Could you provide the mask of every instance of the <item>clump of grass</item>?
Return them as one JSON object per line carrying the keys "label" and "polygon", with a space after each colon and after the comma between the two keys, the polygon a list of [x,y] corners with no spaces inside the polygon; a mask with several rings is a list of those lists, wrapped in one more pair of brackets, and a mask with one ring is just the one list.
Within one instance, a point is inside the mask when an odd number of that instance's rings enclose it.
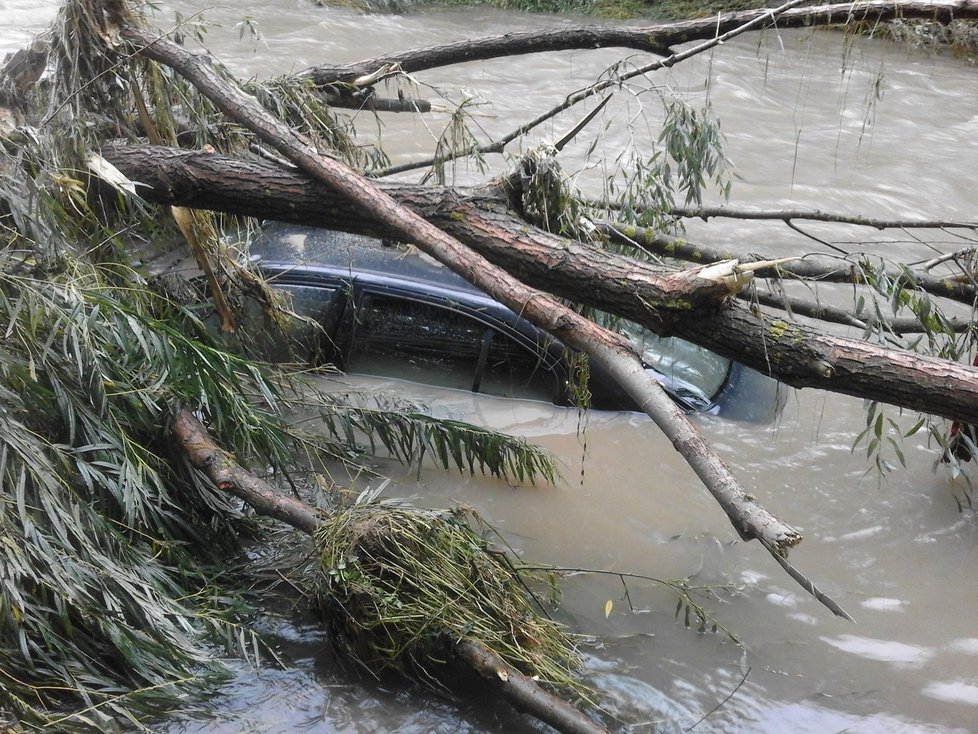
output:
{"label": "clump of grass", "polygon": [[315,538],[320,552],[315,590],[316,605],[333,624],[354,658],[374,673],[394,670],[421,681],[435,681],[438,674],[431,661],[446,660],[453,644],[464,639],[479,642],[513,666],[551,686],[584,692],[572,674],[579,664],[576,639],[539,611],[521,575],[503,554],[492,551],[488,542],[469,524],[478,518],[469,511],[432,511],[375,503],[362,503],[337,512],[323,523]]}
{"label": "clump of grass", "polygon": [[954,21],[946,25],[930,21],[897,19],[889,23],[864,29],[871,35],[883,38],[891,38],[896,42],[905,44],[912,49],[925,51],[933,53],[946,51],[973,64],[978,58],[978,24],[974,21]]}

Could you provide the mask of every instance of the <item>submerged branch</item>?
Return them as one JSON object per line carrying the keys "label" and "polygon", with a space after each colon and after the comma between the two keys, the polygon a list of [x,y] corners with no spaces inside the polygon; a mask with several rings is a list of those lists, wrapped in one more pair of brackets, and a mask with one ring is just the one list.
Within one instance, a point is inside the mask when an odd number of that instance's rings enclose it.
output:
{"label": "submerged branch", "polygon": [[463,662],[479,674],[482,679],[517,709],[532,712],[535,717],[560,731],[578,734],[590,734],[604,730],[570,704],[546,692],[532,679],[509,665],[485,646],[468,640],[463,640],[455,644],[455,652]]}
{"label": "submerged branch", "polygon": [[[180,409],[172,420],[170,430],[177,444],[196,467],[205,473],[215,486],[244,500],[259,513],[279,520],[308,535],[315,535],[325,516],[298,500],[282,494],[266,482],[243,469],[228,452],[219,447],[199,420],[188,409]],[[565,701],[542,688],[536,681],[514,669],[483,644],[474,639],[453,640],[453,647],[458,657],[481,676],[493,682],[493,687],[516,707],[567,734],[603,734],[605,730]]]}

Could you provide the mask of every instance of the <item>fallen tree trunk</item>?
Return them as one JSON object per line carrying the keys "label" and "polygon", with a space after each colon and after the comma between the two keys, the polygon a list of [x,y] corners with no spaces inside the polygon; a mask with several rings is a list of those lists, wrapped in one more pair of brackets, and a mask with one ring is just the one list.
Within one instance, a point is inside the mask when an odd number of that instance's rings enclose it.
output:
{"label": "fallen tree trunk", "polygon": [[[730,301],[710,308],[693,309],[659,299],[659,291],[645,279],[646,269],[636,261],[551,235],[516,218],[500,192],[466,192],[443,188],[387,185],[383,190],[491,260],[536,287],[630,319],[660,333],[680,336],[798,387],[814,387],[878,401],[970,423],[978,422],[978,368],[825,333],[811,327],[758,313]],[[229,212],[384,236],[402,236],[380,220],[370,217],[326,186],[310,181],[305,175],[265,162],[204,153],[111,145],[102,154],[133,180],[143,183],[138,192],[150,201],[209,207]]]}
{"label": "fallen tree trunk", "polygon": [[[279,520],[309,535],[313,535],[326,516],[298,500],[282,494],[266,482],[242,468],[229,453],[216,444],[200,421],[186,408],[178,410],[171,423],[170,431],[178,445],[193,465],[205,474],[216,487],[243,500],[259,513]],[[518,671],[477,640],[463,639],[454,642],[455,653],[465,664],[490,683],[493,688],[516,708],[567,734],[603,734],[606,730],[567,702],[544,689],[531,678]]]}
{"label": "fallen tree trunk", "polygon": [[[263,160],[230,157],[154,146],[108,145],[102,151],[102,155],[135,183],[141,196],[153,202],[194,201],[194,206],[247,216],[309,224],[384,237],[406,236],[364,208],[341,197],[330,188],[312,185],[307,176]],[[682,303],[684,308],[719,301],[735,291],[736,275],[732,267],[714,269],[694,268],[678,271],[634,260],[622,261],[615,275],[606,267],[602,276],[614,279],[616,287],[628,288],[629,280],[641,278],[644,296],[665,309],[669,303]],[[390,195],[394,201],[408,203],[419,197],[427,204],[422,209],[439,207],[439,196],[455,198],[450,189],[375,184],[378,190]],[[572,254],[576,257],[601,259],[604,254],[591,247]],[[450,221],[457,216],[453,208],[447,215]],[[527,227],[521,220],[517,226]],[[496,204],[506,206],[500,199]]]}
{"label": "fallen tree trunk", "polygon": [[[587,26],[519,32],[390,54],[345,65],[319,66],[301,73],[320,85],[349,83],[388,67],[396,67],[408,74],[453,64],[510,56],[553,51],[615,47],[629,48],[664,56],[671,54],[670,47],[687,42],[710,39],[763,17],[770,9],[761,8],[698,19],[631,28]],[[781,29],[858,22],[876,23],[901,18],[918,18],[947,23],[952,20],[978,17],[978,3],[973,0],[870,0],[866,2],[846,3],[788,10],[767,24]]]}

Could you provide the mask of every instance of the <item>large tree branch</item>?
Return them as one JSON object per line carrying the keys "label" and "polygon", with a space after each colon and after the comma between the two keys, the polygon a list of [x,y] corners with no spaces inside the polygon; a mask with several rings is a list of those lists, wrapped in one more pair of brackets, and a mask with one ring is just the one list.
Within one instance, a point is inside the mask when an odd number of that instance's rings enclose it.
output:
{"label": "large tree branch", "polygon": [[[196,202],[196,206],[236,214],[325,226],[383,237],[397,236],[398,232],[361,206],[339,197],[330,189],[312,184],[308,177],[294,170],[285,169],[270,162],[161,147],[112,144],[102,149],[103,156],[136,182],[140,195],[159,204],[178,201]],[[694,268],[679,271],[639,261],[623,260],[617,272],[604,271],[605,277],[615,278],[621,287],[627,288],[630,280],[639,276],[644,281],[645,296],[660,304],[682,302],[684,308],[705,303],[715,303],[740,288],[734,266],[714,269]],[[451,189],[390,185],[380,185],[377,190],[384,192],[397,202],[408,202],[419,196],[429,208],[439,208],[438,198],[442,193],[449,201],[456,196]],[[600,251],[585,247],[575,257],[603,257]],[[322,210],[315,202],[328,202]],[[503,199],[495,204],[505,206]]]}
{"label": "large tree branch", "polygon": [[952,20],[978,17],[978,3],[973,0],[937,0],[933,2],[918,0],[872,0],[865,2],[845,3],[787,10],[775,19],[764,20],[771,9],[757,9],[692,20],[662,23],[641,27],[613,27],[583,26],[518,32],[384,55],[350,64],[315,67],[301,73],[322,86],[339,82],[351,83],[359,78],[395,65],[405,72],[412,73],[453,64],[511,56],[552,51],[614,47],[628,48],[664,56],[671,54],[670,47],[683,43],[714,38],[746,24],[760,20],[780,28],[805,27],[837,23],[889,21],[898,18],[922,18],[948,24]]}
{"label": "large tree branch", "polygon": [[[970,423],[978,422],[978,369],[827,334],[812,328],[755,313],[752,309],[728,302],[710,309],[684,309],[656,301],[657,288],[646,282],[645,271],[636,261],[551,235],[516,219],[502,196],[468,196],[452,189],[389,185],[382,190],[457,236],[491,260],[528,282],[562,296],[629,318],[659,333],[672,333],[716,351],[799,387],[815,387],[893,404]],[[390,226],[353,205],[326,186],[313,182],[299,172],[286,170],[265,161],[237,159],[203,153],[143,148],[107,147],[102,154],[133,180],[147,184],[138,191],[150,201],[210,207],[224,211],[384,236],[395,234]]]}

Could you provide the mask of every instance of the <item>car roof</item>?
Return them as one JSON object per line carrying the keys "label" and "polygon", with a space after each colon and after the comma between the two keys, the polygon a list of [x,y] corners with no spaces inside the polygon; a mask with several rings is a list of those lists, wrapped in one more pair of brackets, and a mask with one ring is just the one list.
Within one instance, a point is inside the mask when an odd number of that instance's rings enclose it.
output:
{"label": "car roof", "polygon": [[268,223],[253,248],[253,254],[257,256],[263,269],[280,273],[292,271],[325,272],[384,280],[390,279],[404,285],[412,283],[425,285],[423,289],[464,293],[471,299],[493,301],[486,294],[449,269],[415,248],[362,235],[304,226]]}

